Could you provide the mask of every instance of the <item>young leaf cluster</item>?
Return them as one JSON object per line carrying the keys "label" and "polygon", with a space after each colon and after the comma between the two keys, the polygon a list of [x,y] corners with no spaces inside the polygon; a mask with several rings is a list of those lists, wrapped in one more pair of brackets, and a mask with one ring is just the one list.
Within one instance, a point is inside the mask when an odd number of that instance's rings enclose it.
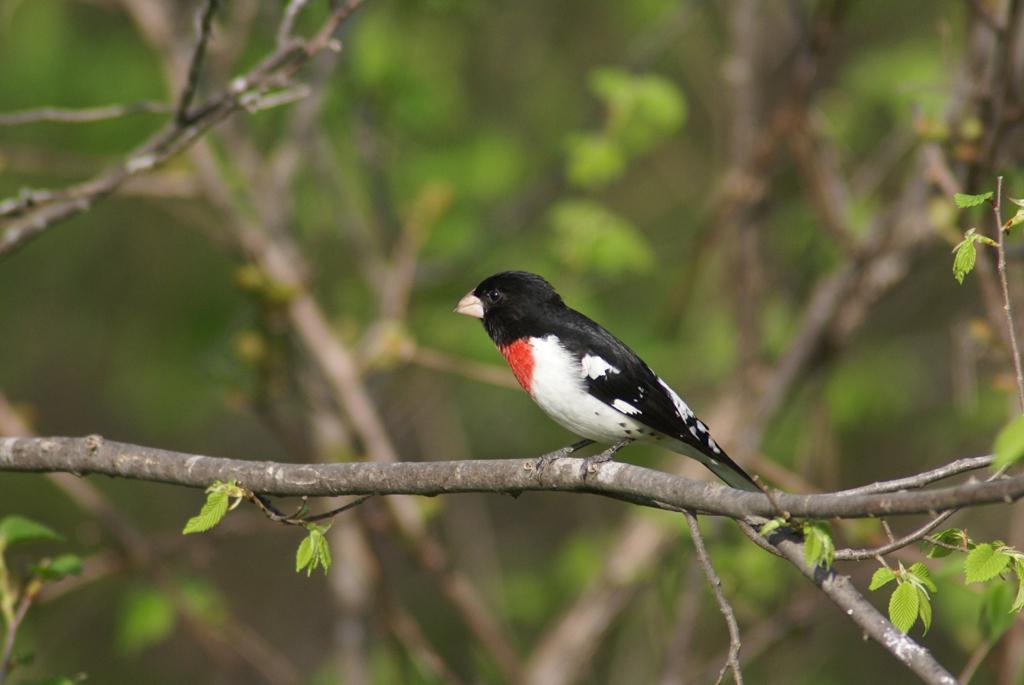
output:
{"label": "young leaf cluster", "polygon": [[235,509],[246,495],[246,491],[232,480],[226,483],[217,480],[205,490],[207,497],[198,515],[191,517],[186,523],[182,532],[188,534],[205,532],[218,524],[229,510]]}
{"label": "young leaf cluster", "polygon": [[[1017,579],[1017,592],[1011,604],[1005,583],[996,583],[987,589],[983,600],[981,619],[987,633],[997,635],[1008,626],[1010,618],[1024,609],[1024,553],[1000,541],[978,543],[972,540],[964,529],[949,528],[927,538],[925,543],[928,558],[942,558],[957,552],[966,553],[963,563],[964,583],[970,585],[1004,579],[1013,574]],[[878,576],[886,569],[879,569],[874,575]],[[875,589],[874,580],[871,589]]]}
{"label": "young leaf cluster", "polygon": [[[15,577],[7,562],[6,553],[12,546],[26,542],[61,542],[65,539],[54,530],[45,525],[24,517],[12,515],[0,518],[0,617],[5,641],[12,641],[22,616],[32,604],[45,583],[58,581],[68,576],[80,574],[82,567],[81,558],[75,554],[67,553],[52,557],[37,558],[20,577]],[[21,663],[12,660],[0,665],[0,674]]]}
{"label": "young leaf cluster", "polygon": [[917,561],[908,568],[901,563],[895,570],[885,565],[877,569],[873,575],[868,590],[877,590],[895,580],[897,584],[890,597],[888,608],[889,619],[898,630],[907,633],[919,618],[926,634],[929,629],[932,619],[931,594],[937,592],[937,588],[926,565]]}
{"label": "young leaf cluster", "polygon": [[[964,279],[974,268],[977,258],[977,242],[994,247],[998,247],[997,241],[978,233],[977,228],[970,228],[964,235],[962,240],[953,249],[954,256],[953,269],[954,276],[958,282],[962,284]],[[992,200],[994,193],[990,191],[982,194],[973,194],[955,193],[954,198],[955,205],[962,209],[976,207]],[[1002,231],[1007,232],[1024,222],[1024,200],[1009,198],[1009,200],[1020,207],[1013,217],[1002,223]]]}
{"label": "young leaf cluster", "polygon": [[[206,489],[206,499],[199,513],[188,520],[183,530],[183,534],[204,532],[214,527],[221,521],[228,511],[233,510],[244,499],[253,495],[234,481],[225,482],[216,481]],[[296,555],[296,572],[306,571],[308,577],[316,568],[322,568],[326,575],[331,565],[332,559],[326,536],[331,524],[319,525],[311,522],[305,523],[289,519],[295,525],[304,525],[308,534],[299,545]],[[295,516],[303,515],[306,511],[305,505]]]}
{"label": "young leaf cluster", "polygon": [[772,519],[763,524],[759,531],[761,536],[765,537],[785,526],[788,526],[800,531],[804,540],[803,548],[805,561],[812,567],[822,566],[826,568],[830,568],[834,560],[835,546],[831,533],[830,527],[826,522],[813,520],[798,522],[780,516]]}
{"label": "young leaf cluster", "polygon": [[805,521],[802,526],[802,531],[804,539],[804,553],[805,561],[813,567],[820,566],[827,568],[831,567],[834,559],[835,545],[831,535],[830,525],[823,521]]}
{"label": "young leaf cluster", "polygon": [[634,74],[619,68],[604,68],[593,71],[588,79],[591,90],[605,106],[605,123],[600,131],[575,133],[568,141],[567,177],[574,186],[592,190],[605,185],[619,178],[630,160],[646,152],[680,128],[685,116],[685,101],[677,86],[663,77],[651,74]]}
{"label": "young leaf cluster", "polygon": [[964,239],[953,248],[954,255],[953,272],[957,281],[962,284],[964,279],[973,269],[976,263],[977,255],[976,243],[980,242],[990,246],[997,246],[996,242],[985,236],[978,233],[976,228],[970,228],[964,235]]}
{"label": "young leaf cluster", "polygon": [[552,229],[552,250],[567,267],[578,271],[587,270],[606,276],[615,276],[628,272],[643,272],[653,267],[654,252],[644,235],[629,219],[613,211],[594,197],[593,193],[622,178],[632,162],[664,141],[682,126],[686,113],[685,99],[678,86],[669,80],[654,74],[636,74],[620,68],[603,68],[592,71],[588,80],[590,89],[603,105],[604,121],[599,129],[574,132],[567,138],[565,175],[571,188],[588,192],[587,198],[567,197],[555,203],[547,216]]}
{"label": "young leaf cluster", "polygon": [[332,562],[331,555],[325,533],[329,530],[330,525],[321,526],[311,523],[306,525],[308,533],[299,546],[296,555],[296,572],[306,571],[308,578],[317,567],[323,568],[325,576],[329,570]]}

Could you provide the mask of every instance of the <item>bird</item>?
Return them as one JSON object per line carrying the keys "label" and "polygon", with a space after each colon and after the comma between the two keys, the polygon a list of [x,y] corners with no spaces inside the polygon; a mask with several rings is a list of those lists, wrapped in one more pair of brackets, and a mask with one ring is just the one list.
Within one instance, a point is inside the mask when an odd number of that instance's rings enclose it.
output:
{"label": "bird", "polygon": [[[672,451],[696,459],[730,487],[761,493],[761,488],[716,442],[706,424],[698,418],[684,400],[627,345],[587,316],[567,306],[551,284],[541,276],[526,271],[506,271],[489,276],[459,300],[454,312],[480,319],[485,330],[507,362],[519,384],[550,418],[584,439],[552,454],[557,458],[564,457],[594,442],[613,446],[584,462],[583,477],[593,464],[610,460],[619,449],[633,441],[657,444]],[[537,462],[538,469],[548,462],[543,458]]]}

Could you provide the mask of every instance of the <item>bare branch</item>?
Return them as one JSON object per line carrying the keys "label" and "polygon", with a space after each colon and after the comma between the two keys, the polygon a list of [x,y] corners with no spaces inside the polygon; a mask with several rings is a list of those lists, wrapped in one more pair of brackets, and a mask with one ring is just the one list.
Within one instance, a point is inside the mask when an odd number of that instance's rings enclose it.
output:
{"label": "bare branch", "polygon": [[958,459],[944,466],[907,477],[875,483],[850,489],[839,491],[834,494],[843,495],[857,495],[893,492],[906,489],[919,488],[936,481],[951,477],[962,473],[987,467],[993,462],[993,455]]}
{"label": "bare branch", "polygon": [[733,610],[721,588],[721,582],[712,564],[703,541],[696,516],[690,512],[684,512],[698,560],[708,581],[720,610],[726,622],[730,638],[730,645],[726,661],[719,673],[715,685],[720,685],[727,670],[731,670],[736,685],[744,685],[738,657],[741,645],[739,629]]}
{"label": "bare branch", "polygon": [[278,28],[277,37],[277,43],[279,48],[286,46],[291,40],[295,22],[299,14],[308,2],[308,0],[290,0],[284,11],[282,20]]}
{"label": "bare branch", "polygon": [[335,47],[330,36],[365,0],[350,0],[329,15],[313,38],[305,42],[297,41],[275,51],[245,74],[235,78],[217,94],[195,108],[184,124],[176,118],[126,157],[120,164],[88,181],[57,191],[27,191],[14,198],[0,202],[0,216],[16,217],[1,228],[0,237],[0,258],[9,255],[54,224],[83,212],[117,189],[130,177],[154,169],[190,146],[210,128],[238,110],[245,108],[247,102],[257,101],[264,90],[288,86],[288,77],[322,50]]}
{"label": "bare branch", "polygon": [[1016,375],[1018,397],[1021,413],[1024,413],[1024,374],[1014,321],[1013,309],[1009,291],[1006,260],[1005,237],[1007,231],[1003,229],[1001,207],[1003,176],[998,176],[997,184],[994,198],[991,203],[994,216],[998,242],[998,257],[997,268],[999,275],[1003,298],[1003,308],[1008,330],[1012,359]]}
{"label": "bare branch", "polygon": [[0,650],[0,683],[4,682],[10,671],[16,634],[28,610],[36,598],[42,586],[39,580],[30,581],[22,592],[17,605],[16,611],[6,627],[3,644]]}
{"label": "bare branch", "polygon": [[843,560],[847,561],[868,559],[887,554],[905,547],[924,538],[942,523],[958,511],[951,509],[940,514],[930,520],[925,524],[912,532],[900,538],[892,540],[887,544],[875,548],[859,549],[844,549],[836,550],[834,556],[835,560]]}
{"label": "bare branch", "polygon": [[47,107],[3,113],[0,113],[0,126],[13,126],[44,122],[67,123],[89,123],[141,113],[151,113],[162,114],[174,111],[174,107],[166,103],[149,101],[142,101],[134,103],[120,104],[77,109],[67,108]]}
{"label": "bare branch", "polygon": [[187,126],[190,122],[189,109],[198,87],[199,78],[208,42],[210,37],[213,17],[219,6],[221,0],[207,0],[202,9],[197,15],[197,37],[190,61],[185,84],[180,94],[175,117],[178,126]]}

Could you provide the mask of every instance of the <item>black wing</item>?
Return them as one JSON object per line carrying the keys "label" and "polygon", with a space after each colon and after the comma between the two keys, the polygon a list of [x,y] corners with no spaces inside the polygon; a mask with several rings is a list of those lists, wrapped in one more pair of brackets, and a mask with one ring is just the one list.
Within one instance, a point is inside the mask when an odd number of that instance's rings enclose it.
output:
{"label": "black wing", "polygon": [[[705,424],[699,420],[681,398],[651,370],[643,360],[624,343],[598,324],[579,312],[570,309],[571,315],[565,322],[566,329],[559,336],[563,345],[580,358],[589,355],[599,357],[608,364],[618,369],[619,373],[606,372],[593,378],[588,375],[584,379],[591,395],[633,419],[656,431],[677,439],[705,457],[699,460],[733,487],[759,491],[753,480],[715,442]],[[635,414],[615,404],[617,400],[637,409]]]}
{"label": "black wing", "polygon": [[589,392],[596,398],[613,407],[617,399],[637,409],[639,413],[627,413],[631,418],[655,430],[690,444],[702,451],[711,447],[696,442],[690,432],[685,411],[679,411],[668,391],[658,377],[636,353],[600,325],[574,310],[567,322],[571,329],[558,336],[562,344],[580,358],[588,355],[600,358],[617,369],[618,373],[607,372],[594,378],[585,376]]}

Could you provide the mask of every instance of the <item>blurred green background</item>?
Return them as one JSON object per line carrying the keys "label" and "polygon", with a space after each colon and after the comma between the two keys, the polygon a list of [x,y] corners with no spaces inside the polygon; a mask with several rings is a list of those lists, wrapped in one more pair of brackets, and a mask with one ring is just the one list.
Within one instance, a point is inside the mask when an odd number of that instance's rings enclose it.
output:
{"label": "blurred green background", "polygon": [[[245,187],[281,150],[298,149],[298,168],[283,194],[261,199],[283,213],[286,230],[308,260],[308,283],[339,338],[363,361],[366,383],[404,460],[535,456],[573,440],[516,389],[436,368],[501,362],[478,323],[451,314],[456,299],[494,271],[515,268],[544,273],[570,304],[610,327],[679,390],[741,463],[778,465],[810,487],[835,489],[903,475],[985,451],[1014,408],[1008,365],[972,274],[962,287],[952,278],[950,248],[959,230],[990,218],[957,213],[948,194],[932,186],[906,200],[923,146],[932,145],[982,191],[1004,172],[1009,195],[1024,194],[1019,157],[1009,154],[987,166],[964,154],[986,123],[958,83],[979,21],[963,2],[839,3],[817,2],[579,1],[372,0],[343,28],[337,65],[300,71],[324,101],[297,141],[289,106],[234,117],[209,138],[231,188]],[[245,288],[244,261],[224,245],[226,219],[185,154],[0,262],[0,389],[39,435],[91,435],[177,450],[250,459],[307,460],[315,450],[300,371],[305,364],[273,307]],[[361,524],[380,575],[366,587],[361,657],[345,656],[338,598],[348,562],[337,544],[331,579],[294,574],[292,554],[301,536],[244,506],[213,534],[182,539],[179,527],[202,503],[199,492],[138,482],[93,479],[119,511],[151,539],[174,594],[154,583],[151,569],[122,561],[33,609],[18,640],[36,659],[11,679],[85,672],[94,683],[361,682],[346,659],[361,658],[369,682],[443,682],[449,677],[426,662],[382,607],[398,603],[416,620],[426,642],[465,682],[502,682],[507,678],[409,551],[370,504]],[[580,682],[712,682],[728,639],[678,518],[588,496],[528,494],[518,498],[469,495],[416,502],[457,568],[471,578],[525,664],[584,587],[614,587],[611,617],[573,680]],[[148,41],[143,18],[149,9],[172,17],[176,48],[190,46],[195,2],[8,0],[0,2],[0,111],[172,99],[164,49]],[[749,545],[730,524],[707,521],[708,544],[744,631],[748,683],[913,682],[788,566]],[[806,133],[847,190],[833,206],[848,241],[862,240],[900,202],[922,227],[894,226],[886,239],[897,263],[838,320],[755,439],[740,435],[778,361],[786,355],[819,283],[856,262],[827,224],[800,156]],[[83,180],[114,162],[164,123],[166,115],[139,114],[104,122],[0,127],[0,196]],[[284,2],[226,1],[216,20],[202,92],[210,92],[270,51]],[[0,513],[27,515],[67,534],[67,548],[85,555],[112,555],[110,534],[40,476],[2,474]],[[962,588],[956,567],[932,563],[940,582],[933,629],[923,640],[954,673],[985,640],[980,592]],[[240,625],[289,661],[293,680],[276,678],[242,656],[218,658],[172,608],[184,601],[211,631]],[[659,552],[632,577],[608,580],[624,527],[639,519],[663,529]],[[379,292],[405,239],[418,245],[408,304],[382,318]],[[996,507],[957,518],[978,535],[1024,542],[1019,514]],[[1003,638],[974,682],[1018,682],[1020,639]],[[875,523],[838,528],[841,545],[884,541]],[[650,447],[630,447],[621,458],[650,465],[676,463]],[[299,18],[299,32],[316,30],[328,3],[312,2]],[[842,565],[865,588],[873,563]],[[240,136],[263,158],[245,159],[232,152]],[[331,455],[339,460],[364,456],[356,440]],[[26,546],[24,560],[52,548]]]}

